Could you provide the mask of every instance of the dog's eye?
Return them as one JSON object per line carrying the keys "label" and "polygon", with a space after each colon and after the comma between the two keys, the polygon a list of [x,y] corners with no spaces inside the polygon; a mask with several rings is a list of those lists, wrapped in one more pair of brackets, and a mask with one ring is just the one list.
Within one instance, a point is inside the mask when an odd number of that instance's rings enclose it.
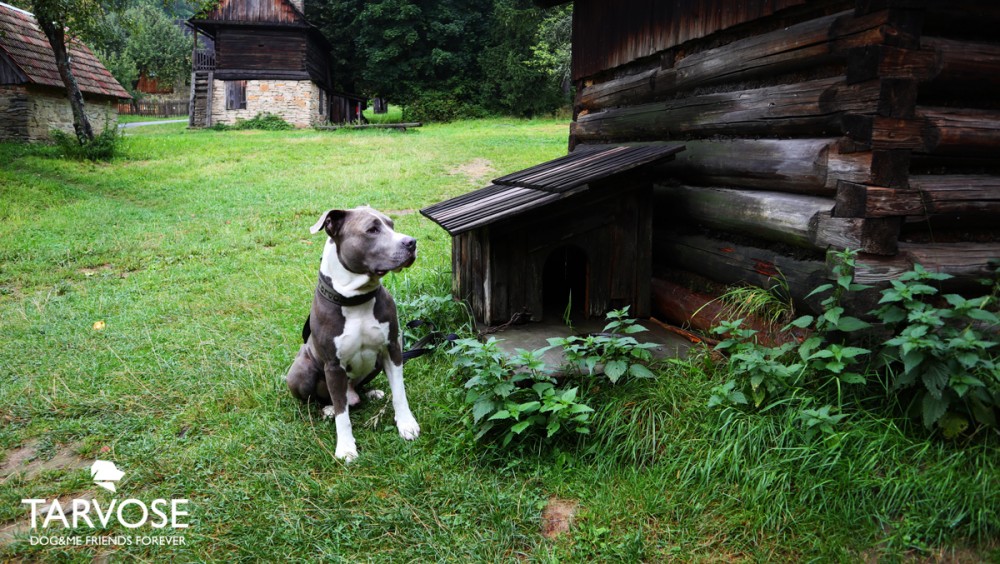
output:
{"label": "dog's eye", "polygon": [[368,228],[367,232],[371,234],[375,234],[379,232],[381,228],[380,223],[376,223],[374,224]]}

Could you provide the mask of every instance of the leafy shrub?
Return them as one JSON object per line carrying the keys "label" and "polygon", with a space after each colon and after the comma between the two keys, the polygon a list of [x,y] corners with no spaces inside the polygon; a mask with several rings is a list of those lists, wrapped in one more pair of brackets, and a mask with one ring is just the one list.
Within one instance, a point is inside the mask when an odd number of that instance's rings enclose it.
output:
{"label": "leafy shrub", "polygon": [[81,143],[75,134],[68,134],[59,130],[51,130],[50,135],[66,157],[82,160],[99,161],[111,161],[122,146],[123,139],[117,127],[113,124],[108,124],[102,132],[96,135],[93,140]]}
{"label": "leafy shrub", "polygon": [[424,92],[415,100],[406,105],[403,111],[403,120],[407,122],[449,122],[462,119],[485,117],[486,113],[482,108],[462,101],[456,96],[450,93],[438,92]]}
{"label": "leafy shrub", "polygon": [[640,343],[631,335],[647,330],[634,320],[627,317],[629,307],[618,310],[613,310],[606,315],[609,321],[600,334],[547,339],[551,347],[562,347],[565,357],[571,368],[584,372],[589,376],[593,376],[598,365],[603,366],[603,373],[613,384],[626,374],[639,378],[653,378],[653,373],[645,366],[653,359],[649,349],[657,347],[655,343]]}
{"label": "leafy shrub", "polygon": [[868,322],[846,314],[841,302],[847,293],[870,288],[853,282],[854,251],[839,252],[833,271],[834,283],[821,285],[809,295],[830,292],[821,303],[822,314],[801,316],[782,329],[810,329],[813,334],[797,345],[791,341],[775,348],[758,345],[755,331],[741,327],[742,320],[724,322],[712,331],[724,337],[716,349],[728,354],[733,378],[713,389],[709,406],[748,405],[751,398],[758,409],[766,402],[796,410],[796,419],[808,440],[818,435],[833,436],[836,424],[847,417],[842,412],[845,389],[862,389],[873,369],[868,363],[877,358],[881,367],[889,369],[893,391],[915,389],[915,406],[919,407],[925,427],[941,426],[946,437],[953,437],[965,430],[971,421],[996,427],[996,411],[1000,401],[1000,377],[995,352],[996,344],[987,333],[1000,325],[1000,318],[988,308],[996,298],[989,296],[971,299],[952,294],[942,296],[948,307],[934,305],[931,300],[939,291],[926,282],[949,279],[949,275],[926,272],[919,264],[881,292],[881,308],[871,313],[881,320],[892,336],[874,344],[875,350],[849,344],[849,335],[872,327]]}
{"label": "leafy shrub", "polygon": [[[458,340],[449,353],[455,355],[452,374],[466,378],[465,404],[470,407],[477,440],[492,435],[501,435],[504,447],[519,435],[552,439],[558,434],[589,434],[589,425],[593,409],[587,405],[583,396],[594,387],[599,365],[603,365],[603,373],[613,385],[627,375],[638,378],[652,378],[653,374],[646,365],[651,361],[650,344],[640,344],[630,335],[646,330],[627,317],[626,308],[610,312],[604,333],[595,336],[549,339],[550,346],[532,351],[518,349],[516,355],[509,355],[500,349],[498,341],[492,337],[484,343],[474,339]],[[560,346],[572,371],[557,380],[547,369],[542,359],[545,352]]]}
{"label": "leafy shrub", "polygon": [[237,130],[263,130],[270,131],[291,130],[295,127],[278,115],[269,113],[259,113],[251,119],[242,119],[238,118],[234,124],[230,125],[219,123],[212,125],[211,128],[218,131]]}
{"label": "leafy shrub", "polygon": [[[742,320],[724,322],[712,332],[725,337],[715,349],[729,354],[730,367],[735,375],[746,380],[745,386],[733,379],[715,388],[709,405],[745,404],[748,394],[758,408],[767,400],[773,401],[795,398],[799,408],[805,408],[803,388],[818,390],[833,388],[839,392],[844,384],[865,384],[866,378],[856,369],[867,360],[869,349],[844,345],[833,338],[834,334],[850,333],[868,328],[869,324],[855,317],[846,315],[841,302],[845,293],[869,288],[853,282],[854,252],[846,251],[837,256],[838,260],[833,267],[834,283],[818,286],[810,295],[830,293],[821,303],[822,315],[816,317],[809,315],[798,317],[783,329],[787,331],[793,327],[813,330],[812,335],[797,345],[791,340],[777,347],[760,346],[755,339],[757,331],[741,328]],[[830,409],[840,409],[831,405],[823,413],[829,414]]]}
{"label": "leafy shrub", "polygon": [[545,366],[541,360],[542,350],[531,351],[519,350],[516,356],[511,357],[501,350],[497,340],[492,337],[484,343],[474,339],[459,340],[450,352],[457,355],[454,366],[456,371],[473,373],[466,383],[465,403],[472,408],[473,425],[477,428],[476,438],[481,439],[495,429],[502,434],[502,444],[507,446],[515,436],[524,434],[529,428],[537,432],[544,430],[545,438],[549,439],[560,432],[589,433],[588,423],[593,409],[584,403],[577,401],[578,388],[558,389],[556,379],[544,372]]}
{"label": "leafy shrub", "polygon": [[918,406],[925,426],[940,425],[947,436],[955,436],[966,428],[971,420],[994,427],[997,423],[996,410],[1000,403],[1000,375],[995,354],[997,344],[986,332],[1000,327],[1000,318],[988,308],[995,299],[991,296],[967,299],[955,294],[943,295],[948,307],[935,305],[934,298],[939,292],[931,283],[952,278],[946,274],[929,272],[917,264],[913,270],[890,282],[892,286],[882,292],[881,307],[874,312],[895,336],[884,343],[883,359],[895,367],[892,383],[894,390],[915,389],[914,405]]}

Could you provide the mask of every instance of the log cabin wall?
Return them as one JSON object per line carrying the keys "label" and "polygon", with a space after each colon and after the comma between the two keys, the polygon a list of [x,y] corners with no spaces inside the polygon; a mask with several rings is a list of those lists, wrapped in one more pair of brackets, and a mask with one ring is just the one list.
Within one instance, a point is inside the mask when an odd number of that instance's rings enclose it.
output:
{"label": "log cabin wall", "polygon": [[993,1],[881,0],[740,3],[739,9],[713,0],[660,3],[644,0],[611,3],[577,0],[574,7],[574,70],[577,89],[569,147],[682,140],[688,149],[661,169],[660,184],[655,188],[654,272],[689,271],[723,283],[746,282],[767,286],[779,272],[788,280],[792,296],[801,299],[827,275],[825,255],[829,249],[860,249],[858,278],[880,283],[909,269],[914,262],[970,280],[995,274],[989,262],[1000,256],[1000,35],[1000,9]]}
{"label": "log cabin wall", "polygon": [[226,27],[219,29],[215,38],[215,49],[217,65],[216,78],[224,80],[235,79],[285,78],[310,79],[307,69],[307,36],[305,30],[292,28],[274,29],[243,27]]}

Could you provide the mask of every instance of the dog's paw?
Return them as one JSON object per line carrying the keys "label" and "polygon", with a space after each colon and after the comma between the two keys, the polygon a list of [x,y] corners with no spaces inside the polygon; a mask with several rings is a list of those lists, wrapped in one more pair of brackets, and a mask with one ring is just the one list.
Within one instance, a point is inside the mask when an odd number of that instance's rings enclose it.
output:
{"label": "dog's paw", "polygon": [[358,457],[357,447],[353,441],[348,444],[343,444],[345,441],[339,441],[335,451],[335,456],[346,463],[350,463]]}
{"label": "dog's paw", "polygon": [[354,407],[360,403],[360,398],[355,389],[349,388],[346,394],[347,398],[347,402],[350,407]]}
{"label": "dog's paw", "polygon": [[335,411],[333,405],[328,405],[330,406],[325,406],[322,410],[322,415],[323,419],[334,419],[335,415]]}
{"label": "dog's paw", "polygon": [[411,416],[408,417],[401,418],[396,421],[399,434],[404,440],[414,440],[420,435],[420,428],[415,419]]}
{"label": "dog's paw", "polygon": [[386,396],[383,390],[373,389],[366,392],[366,397],[370,400],[381,400]]}

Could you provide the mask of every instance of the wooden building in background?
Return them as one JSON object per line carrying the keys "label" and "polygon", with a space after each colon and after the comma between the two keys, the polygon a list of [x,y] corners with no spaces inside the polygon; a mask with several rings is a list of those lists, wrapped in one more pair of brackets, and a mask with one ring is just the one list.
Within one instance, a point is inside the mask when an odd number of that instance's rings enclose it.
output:
{"label": "wooden building in background", "polygon": [[[0,141],[11,140],[31,141],[48,140],[53,129],[69,133],[74,131],[72,109],[49,42],[32,14],[0,1]],[[118,103],[132,98],[82,41],[67,34],[67,47],[71,62],[71,68],[85,101],[84,109],[93,128],[98,132],[107,127],[117,127]]]}
{"label": "wooden building in background", "polygon": [[[573,69],[576,92],[569,142],[571,152],[597,146],[683,143],[687,149],[657,171],[654,193],[652,271],[662,284],[654,284],[654,304],[678,289],[674,281],[704,278],[723,283],[773,284],[777,275],[786,278],[794,298],[801,299],[830,274],[825,255],[832,249],[860,249],[859,281],[882,284],[917,264],[956,276],[955,285],[995,276],[1000,248],[1000,11],[994,0],[762,0],[757,2],[624,0],[574,0]],[[566,3],[541,0],[542,6]]]}
{"label": "wooden building in background", "polygon": [[188,22],[195,32],[191,94],[190,126],[194,127],[209,126],[217,123],[232,124],[238,119],[250,119],[261,113],[276,114],[298,127],[358,120],[365,105],[364,98],[334,91],[330,55],[331,46],[319,30],[305,19],[303,0],[221,0],[215,7],[194,16]]}

